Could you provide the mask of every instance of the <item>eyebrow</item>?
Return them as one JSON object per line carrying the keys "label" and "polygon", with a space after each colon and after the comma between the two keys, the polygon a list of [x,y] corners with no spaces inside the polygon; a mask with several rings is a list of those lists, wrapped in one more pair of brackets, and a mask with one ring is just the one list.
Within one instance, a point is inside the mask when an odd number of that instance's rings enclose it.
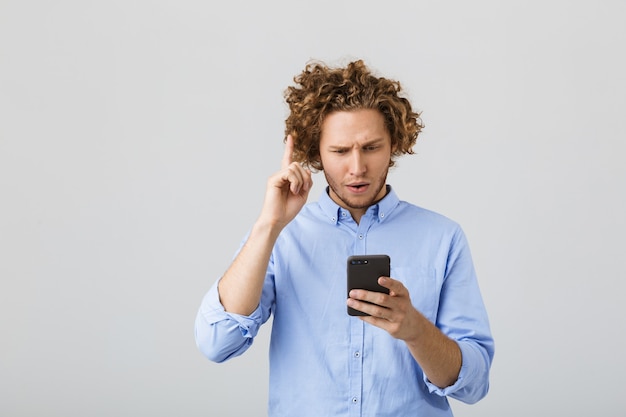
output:
{"label": "eyebrow", "polygon": [[[360,145],[360,147],[364,147],[369,146],[376,145],[386,140],[384,139],[386,138],[378,138],[366,142]],[[332,145],[327,147],[329,148],[327,149],[345,149],[352,148],[352,146],[340,145]]]}

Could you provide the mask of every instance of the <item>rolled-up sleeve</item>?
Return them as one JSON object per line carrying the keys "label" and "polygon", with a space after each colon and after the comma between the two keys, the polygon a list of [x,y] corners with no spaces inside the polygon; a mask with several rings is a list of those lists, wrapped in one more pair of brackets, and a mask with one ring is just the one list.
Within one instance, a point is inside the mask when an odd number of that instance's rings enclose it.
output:
{"label": "rolled-up sleeve", "polygon": [[449,396],[469,404],[476,403],[487,394],[489,387],[489,370],[491,361],[487,350],[481,348],[475,344],[470,342],[458,342],[462,355],[462,364],[460,372],[456,382],[452,385],[444,388],[440,388],[433,384],[425,377],[424,381],[428,387],[430,392],[442,396]]}
{"label": "rolled-up sleeve", "polygon": [[217,281],[206,294],[201,303],[195,322],[195,339],[199,350],[210,360],[216,362],[221,362],[240,355],[250,347],[260,327],[265,321],[263,315],[261,303],[251,315],[245,316],[226,312],[219,299]]}

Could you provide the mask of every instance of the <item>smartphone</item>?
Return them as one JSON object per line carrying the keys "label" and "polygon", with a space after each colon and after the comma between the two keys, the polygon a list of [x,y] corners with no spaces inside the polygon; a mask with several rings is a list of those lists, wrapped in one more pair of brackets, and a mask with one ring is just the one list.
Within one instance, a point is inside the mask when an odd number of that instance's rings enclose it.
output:
{"label": "smartphone", "polygon": [[[350,290],[355,289],[363,289],[378,292],[389,293],[388,289],[379,285],[377,280],[381,276],[390,276],[390,256],[381,254],[379,255],[363,255],[349,256],[347,260],[347,293],[349,294]],[[349,307],[347,309],[348,314],[354,316],[363,316],[370,315]]]}

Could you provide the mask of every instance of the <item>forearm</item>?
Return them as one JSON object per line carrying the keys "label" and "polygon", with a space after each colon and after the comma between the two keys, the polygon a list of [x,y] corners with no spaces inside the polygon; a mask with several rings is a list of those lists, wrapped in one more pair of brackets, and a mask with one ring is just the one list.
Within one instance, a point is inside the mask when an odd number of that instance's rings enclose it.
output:
{"label": "forearm", "polygon": [[462,356],[461,351],[457,343],[445,335],[432,323],[426,318],[418,312],[419,318],[417,335],[414,339],[405,341],[411,353],[423,370],[430,382],[439,387],[444,388],[455,383],[459,375],[462,363]]}
{"label": "forearm", "polygon": [[258,221],[253,227],[247,240],[229,268],[219,282],[218,286],[220,301],[227,312],[243,315],[249,315],[256,309],[260,301],[264,280],[272,249],[281,230],[264,222]]}

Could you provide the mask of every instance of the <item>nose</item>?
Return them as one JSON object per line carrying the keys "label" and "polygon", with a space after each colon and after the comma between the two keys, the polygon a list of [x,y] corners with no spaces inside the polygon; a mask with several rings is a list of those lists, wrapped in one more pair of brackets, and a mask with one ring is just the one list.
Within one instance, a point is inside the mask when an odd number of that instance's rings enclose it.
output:
{"label": "nose", "polygon": [[350,171],[351,175],[355,176],[359,176],[364,174],[366,170],[365,160],[362,154],[358,151],[353,151],[350,163]]}

